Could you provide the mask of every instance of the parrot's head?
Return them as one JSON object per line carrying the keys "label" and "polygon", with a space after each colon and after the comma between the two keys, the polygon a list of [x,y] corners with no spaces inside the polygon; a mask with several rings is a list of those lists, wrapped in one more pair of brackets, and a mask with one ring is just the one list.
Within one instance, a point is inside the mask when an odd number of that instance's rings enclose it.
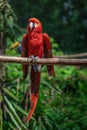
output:
{"label": "parrot's head", "polygon": [[42,32],[42,25],[40,21],[38,20],[40,19],[35,18],[31,18],[28,20],[28,24],[27,28],[28,32],[36,31],[41,32]]}

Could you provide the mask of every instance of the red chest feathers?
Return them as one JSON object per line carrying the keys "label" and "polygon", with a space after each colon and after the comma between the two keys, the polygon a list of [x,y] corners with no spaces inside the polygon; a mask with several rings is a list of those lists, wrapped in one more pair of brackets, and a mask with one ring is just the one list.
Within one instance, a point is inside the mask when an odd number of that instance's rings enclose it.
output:
{"label": "red chest feathers", "polygon": [[28,41],[28,54],[29,56],[32,55],[40,57],[44,56],[43,55],[43,51],[44,47],[43,49],[44,44],[43,46],[43,41],[42,32],[41,34],[39,33],[34,33],[30,35]]}

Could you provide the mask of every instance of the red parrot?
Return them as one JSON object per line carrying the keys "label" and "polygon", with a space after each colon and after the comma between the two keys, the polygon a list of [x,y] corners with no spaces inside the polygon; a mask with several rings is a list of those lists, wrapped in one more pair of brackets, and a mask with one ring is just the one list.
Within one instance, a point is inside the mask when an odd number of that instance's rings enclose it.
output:
{"label": "red parrot", "polygon": [[[30,18],[28,21],[27,32],[28,33],[24,35],[22,42],[22,57],[30,57],[32,61],[33,60],[37,60],[37,58],[43,58],[43,57],[47,58],[51,58],[53,57],[52,54],[52,47],[50,43],[50,39],[48,35],[49,34],[43,33],[42,32],[42,25],[40,21],[38,20],[40,19],[34,18]],[[30,110],[26,119],[27,123],[29,121],[32,116],[33,112],[34,112],[38,99],[39,91],[40,81],[41,69],[41,65],[31,65],[30,80],[31,78],[31,92],[30,99],[31,103],[30,106]],[[49,74],[50,75],[54,76],[54,69],[53,65],[47,65],[47,69]],[[28,69],[28,65],[23,65],[23,78],[25,79],[27,77]]]}

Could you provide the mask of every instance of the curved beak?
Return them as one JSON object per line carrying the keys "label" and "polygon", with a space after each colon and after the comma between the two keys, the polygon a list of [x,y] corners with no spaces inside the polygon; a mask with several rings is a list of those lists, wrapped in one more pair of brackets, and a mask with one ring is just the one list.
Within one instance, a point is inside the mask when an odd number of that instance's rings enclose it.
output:
{"label": "curved beak", "polygon": [[34,28],[34,23],[32,22],[29,23],[30,29],[31,30],[35,29]]}

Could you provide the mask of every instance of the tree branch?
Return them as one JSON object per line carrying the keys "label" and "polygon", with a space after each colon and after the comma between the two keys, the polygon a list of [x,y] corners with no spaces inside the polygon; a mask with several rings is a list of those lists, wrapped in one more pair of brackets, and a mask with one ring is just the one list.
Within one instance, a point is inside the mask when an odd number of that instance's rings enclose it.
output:
{"label": "tree branch", "polygon": [[30,64],[35,64],[50,65],[54,64],[57,65],[68,65],[83,66],[87,66],[87,59],[68,59],[54,58],[40,58],[35,61],[31,61],[31,59],[29,58],[16,57],[10,56],[0,56],[0,62],[4,62],[7,63],[5,62],[12,63],[27,64],[32,65]]}
{"label": "tree branch", "polygon": [[79,58],[84,58],[82,57],[87,58],[87,53],[86,52],[84,53],[76,54],[68,55],[64,55],[56,56],[54,57],[61,58],[65,58],[63,59],[67,58],[71,59],[72,58],[76,58],[74,59]]}

